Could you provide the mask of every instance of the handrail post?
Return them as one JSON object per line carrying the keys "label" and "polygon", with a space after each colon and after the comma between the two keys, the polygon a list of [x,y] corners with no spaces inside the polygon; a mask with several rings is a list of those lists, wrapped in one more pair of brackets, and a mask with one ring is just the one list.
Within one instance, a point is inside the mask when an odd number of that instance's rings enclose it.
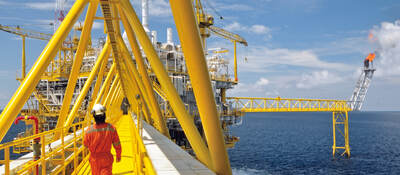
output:
{"label": "handrail post", "polygon": [[10,169],[10,155],[9,151],[10,147],[6,147],[4,150],[4,155],[5,163],[4,161],[5,165],[5,174],[8,175],[9,175],[10,171],[9,173]]}
{"label": "handrail post", "polygon": [[42,135],[41,138],[41,151],[42,163],[41,161],[42,166],[41,169],[42,175],[46,175],[46,168],[47,170],[46,163],[46,159],[45,146],[46,144],[45,139],[45,135]]}

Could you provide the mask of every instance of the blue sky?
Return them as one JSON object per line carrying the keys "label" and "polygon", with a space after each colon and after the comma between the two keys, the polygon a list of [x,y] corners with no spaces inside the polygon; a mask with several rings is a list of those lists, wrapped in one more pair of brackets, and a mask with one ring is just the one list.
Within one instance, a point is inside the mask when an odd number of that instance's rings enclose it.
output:
{"label": "blue sky", "polygon": [[[378,50],[383,54],[376,61],[377,72],[370,87],[363,110],[400,110],[400,104],[396,103],[400,96],[399,90],[400,80],[400,22],[396,22],[399,18],[400,1],[392,0],[355,0],[351,1],[341,0],[332,1],[326,0],[252,0],[248,1],[232,0],[208,0],[203,2],[206,11],[215,17],[215,25],[245,37],[250,45],[246,48],[240,46],[238,51],[239,57],[239,86],[227,93],[231,96],[284,97],[297,98],[313,98],[348,99],[353,91],[363,60],[368,53]],[[0,25],[21,25],[26,28],[51,33],[53,28],[48,24],[54,20],[54,1],[0,0]],[[15,79],[17,72],[21,70],[21,41],[18,37],[4,32],[0,32],[0,81],[4,83],[0,87],[0,107],[4,106],[18,87],[18,83]],[[149,22],[151,30],[158,30],[158,40],[165,41],[167,27],[175,28],[167,0],[150,0],[150,15]],[[28,39],[27,44],[27,53],[28,65],[32,65],[45,45],[43,41]],[[223,47],[233,51],[232,44],[228,41],[212,36],[208,41],[208,47]],[[96,38],[102,33],[102,21],[96,21],[93,34]],[[136,0],[132,2],[140,17],[140,1]],[[368,39],[369,32],[374,34],[374,39]],[[232,61],[232,52],[225,56]],[[66,7],[70,7],[72,1],[68,1]],[[174,38],[176,43],[178,39],[175,31]],[[223,20],[219,19],[218,15],[223,16]],[[244,56],[248,61],[244,62]]]}

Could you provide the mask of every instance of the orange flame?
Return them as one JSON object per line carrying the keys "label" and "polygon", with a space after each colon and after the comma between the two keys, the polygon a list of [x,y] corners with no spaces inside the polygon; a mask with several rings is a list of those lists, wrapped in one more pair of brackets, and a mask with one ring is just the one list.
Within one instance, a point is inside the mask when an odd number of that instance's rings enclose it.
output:
{"label": "orange flame", "polygon": [[375,57],[375,53],[370,53],[366,58],[365,60],[369,60],[367,61],[372,62],[373,61]]}

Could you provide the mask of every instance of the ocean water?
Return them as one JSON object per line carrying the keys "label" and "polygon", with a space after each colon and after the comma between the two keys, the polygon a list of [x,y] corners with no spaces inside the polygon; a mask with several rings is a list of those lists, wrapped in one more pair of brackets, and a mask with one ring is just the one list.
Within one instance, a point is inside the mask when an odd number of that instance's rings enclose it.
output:
{"label": "ocean water", "polygon": [[400,112],[353,112],[349,113],[349,126],[351,154],[351,158],[341,157],[337,154],[335,158],[332,155],[332,113],[327,113],[248,113],[243,118],[243,124],[232,128],[232,133],[240,138],[240,140],[233,149],[228,151],[234,175],[235,174],[245,175],[272,174],[400,174]]}

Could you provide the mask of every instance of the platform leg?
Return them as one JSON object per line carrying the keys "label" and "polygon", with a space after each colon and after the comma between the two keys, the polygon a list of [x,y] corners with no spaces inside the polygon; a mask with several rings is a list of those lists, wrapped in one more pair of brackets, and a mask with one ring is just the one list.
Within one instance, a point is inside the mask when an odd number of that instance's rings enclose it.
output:
{"label": "platform leg", "polygon": [[[339,112],[333,112],[332,118],[333,126],[333,140],[332,153],[335,157],[337,150],[342,149],[345,151],[340,155],[342,156],[347,155],[347,157],[350,157],[349,135],[348,113],[347,111],[346,111],[343,111]],[[344,146],[337,146],[337,140],[336,134],[337,132],[341,134],[343,136]]]}

